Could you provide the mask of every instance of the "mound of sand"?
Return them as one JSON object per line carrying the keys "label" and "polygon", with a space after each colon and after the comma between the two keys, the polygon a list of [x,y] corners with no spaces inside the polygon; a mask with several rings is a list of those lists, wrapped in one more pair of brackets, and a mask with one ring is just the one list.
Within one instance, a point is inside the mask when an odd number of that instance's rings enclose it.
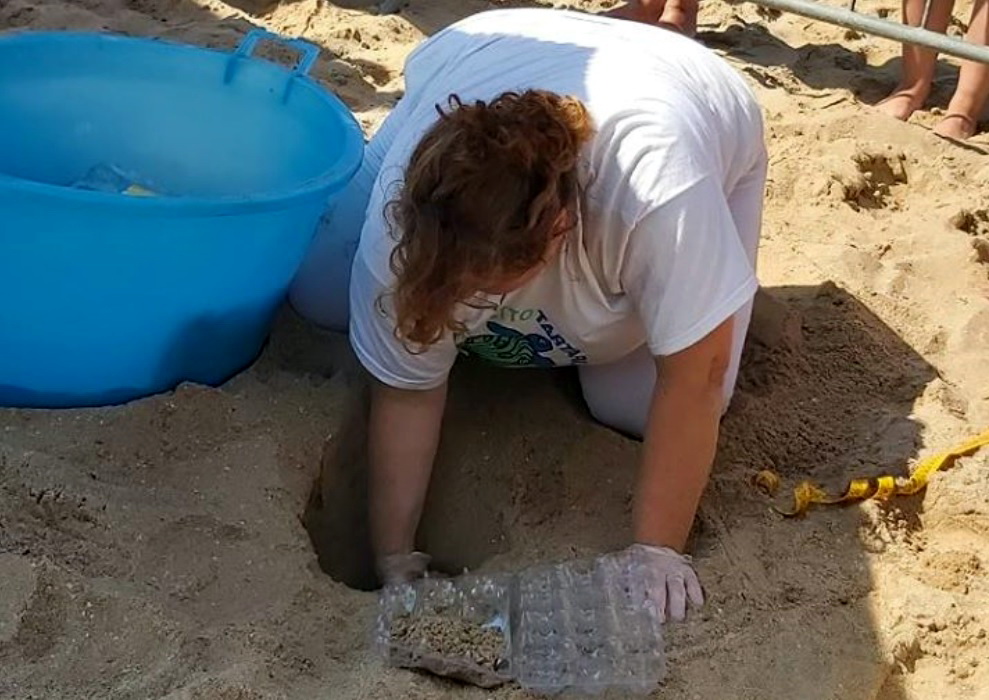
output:
{"label": "mound of sand", "polygon": [[[989,229],[984,198],[989,179],[985,136],[963,149],[930,135],[931,112],[904,126],[875,115],[868,106],[895,82],[897,46],[801,19],[758,12],[754,6],[710,2],[703,8],[700,37],[749,78],[764,106],[772,161],[761,266],[764,286],[735,403],[725,422],[720,453],[692,543],[710,602],[700,614],[670,630],[667,698],[825,699],[986,698],[989,677],[989,453],[976,454],[936,477],[924,495],[894,502],[815,511],[803,520],[781,521],[749,480],[756,469],[775,468],[789,485],[808,476],[836,488],[850,476],[896,471],[989,426]],[[184,699],[525,697],[517,688],[486,692],[380,666],[367,643],[376,596],[366,588],[369,563],[363,516],[363,387],[344,339],[317,333],[286,313],[258,364],[220,389],[191,386],[123,407],[80,411],[0,411],[0,698]],[[639,446],[590,422],[570,373],[504,372],[465,363],[456,373],[447,430],[423,529],[423,543],[444,567],[500,569],[622,546],[628,539],[630,491]],[[402,93],[402,58],[422,36],[488,4],[474,0],[416,0],[399,16],[377,16],[356,0],[345,8],[322,0],[285,1],[276,6],[250,0],[5,0],[0,7],[0,28],[100,28],[231,48],[252,24],[303,36],[325,48],[314,75],[349,102],[370,132]],[[943,104],[953,85],[955,70],[942,65],[934,101]],[[866,0],[862,9],[897,16],[893,0]]]}

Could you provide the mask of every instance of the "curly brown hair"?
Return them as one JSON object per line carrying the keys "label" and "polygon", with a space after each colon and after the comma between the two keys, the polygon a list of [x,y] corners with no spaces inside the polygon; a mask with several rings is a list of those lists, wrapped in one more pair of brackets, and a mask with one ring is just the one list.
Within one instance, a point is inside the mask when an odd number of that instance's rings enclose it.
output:
{"label": "curly brown hair", "polygon": [[391,255],[391,268],[396,277],[393,293],[397,337],[409,348],[423,348],[440,340],[446,332],[464,330],[455,313],[458,304],[480,306],[479,293],[494,278],[524,274],[542,264],[554,238],[575,225],[578,188],[577,168],[580,151],[594,133],[590,117],[580,100],[539,90],[505,93],[488,102],[463,103],[457,95],[450,95],[448,108],[436,107],[440,117],[420,141],[407,166],[401,190],[388,207],[392,233],[398,242]]}

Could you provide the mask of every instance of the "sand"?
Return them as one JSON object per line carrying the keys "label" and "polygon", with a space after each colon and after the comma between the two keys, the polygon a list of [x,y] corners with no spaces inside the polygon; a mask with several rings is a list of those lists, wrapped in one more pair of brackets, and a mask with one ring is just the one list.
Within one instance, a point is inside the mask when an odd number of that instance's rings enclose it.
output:
{"label": "sand", "polygon": [[[765,111],[772,165],[760,266],[764,289],[733,408],[726,418],[718,460],[691,545],[710,603],[668,636],[670,673],[661,698],[902,700],[908,698],[989,699],[989,452],[962,459],[915,498],[814,511],[803,520],[781,520],[749,479],[757,469],[775,468],[789,485],[807,476],[836,488],[851,476],[898,471],[989,426],[989,228],[985,200],[989,179],[986,135],[962,147],[931,135],[936,112],[923,112],[907,125],[890,121],[869,108],[895,82],[897,46],[806,20],[713,0],[702,11],[700,37],[751,80]],[[483,691],[380,665],[369,644],[376,596],[332,580],[319,563],[350,583],[368,585],[366,533],[363,523],[362,385],[344,339],[314,331],[286,313],[259,363],[220,389],[191,386],[122,407],[72,412],[0,410],[0,698],[203,699],[525,698],[518,688]],[[448,424],[422,538],[444,568],[498,570],[619,547],[628,541],[630,490],[639,446],[590,422],[570,373],[509,372],[467,365],[456,370]],[[347,9],[323,0],[299,0],[275,6],[244,0],[2,0],[0,29],[47,28],[105,29],[231,48],[252,24],[304,36],[325,49],[314,75],[348,101],[371,132],[402,93],[401,58],[425,35],[487,4],[474,0],[415,0],[400,16],[377,16],[356,0]],[[943,63],[933,103],[944,106],[957,72]],[[860,9],[896,16],[895,0],[861,0]]]}
{"label": "sand", "polygon": [[486,688],[505,684],[498,672],[504,670],[508,663],[506,635],[499,629],[485,627],[456,615],[420,615],[416,616],[400,616],[393,619],[389,632],[390,639],[386,653],[396,666],[425,669],[437,675],[462,680],[466,683]]}

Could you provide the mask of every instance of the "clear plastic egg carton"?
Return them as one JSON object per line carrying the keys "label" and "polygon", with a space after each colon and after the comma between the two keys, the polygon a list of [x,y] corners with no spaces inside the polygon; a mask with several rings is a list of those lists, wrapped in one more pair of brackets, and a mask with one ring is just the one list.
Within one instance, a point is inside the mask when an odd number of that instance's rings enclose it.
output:
{"label": "clear plastic egg carton", "polygon": [[418,668],[485,688],[495,687],[513,679],[511,616],[510,612],[512,577],[504,575],[466,575],[453,579],[424,579],[414,583],[388,587],[381,593],[375,642],[388,664],[408,668]]}
{"label": "clear plastic egg carton", "polygon": [[513,670],[520,685],[536,693],[551,694],[565,692],[591,694],[610,689],[623,690],[626,695],[647,694],[655,690],[665,674],[665,658],[661,625],[655,615],[647,613],[648,593],[643,586],[644,576],[635,576],[635,568],[644,564],[632,554],[622,553],[599,558],[531,568],[518,575],[514,609]]}
{"label": "clear plastic egg carton", "polygon": [[646,563],[632,553],[619,553],[596,558],[530,568],[514,575],[467,575],[452,579],[426,579],[385,589],[380,598],[376,642],[383,657],[393,666],[422,669],[489,689],[512,680],[539,694],[575,693],[592,694],[615,688],[626,696],[653,692],[666,673],[661,623],[646,609],[651,603],[643,582],[648,578],[635,570]]}

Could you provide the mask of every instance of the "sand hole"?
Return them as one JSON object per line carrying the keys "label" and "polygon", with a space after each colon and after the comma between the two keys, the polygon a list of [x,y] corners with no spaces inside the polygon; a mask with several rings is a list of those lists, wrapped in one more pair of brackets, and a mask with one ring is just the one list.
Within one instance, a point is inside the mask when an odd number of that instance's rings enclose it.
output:
{"label": "sand hole", "polygon": [[367,517],[366,415],[367,409],[366,391],[362,391],[353,400],[337,431],[326,441],[321,459],[319,475],[314,485],[302,520],[317,554],[320,567],[335,580],[358,590],[373,590],[378,587]]}
{"label": "sand hole", "polygon": [[[472,428],[472,411],[459,409],[470,398],[462,391],[451,391],[444,435],[436,462],[417,539],[417,547],[432,556],[431,570],[452,575],[477,568],[504,546],[503,515],[512,505],[512,494],[504,486],[504,474],[473,461],[466,446],[477,439],[478,430]],[[352,588],[368,591],[379,587],[371,544],[368,513],[367,419],[369,402],[366,387],[356,393],[338,431],[326,443],[321,460],[320,475],[313,488],[302,520],[318,556],[320,567],[334,579]]]}
{"label": "sand hole", "polygon": [[989,236],[989,210],[984,209],[974,210],[962,209],[950,218],[950,224],[955,228],[973,236]]}
{"label": "sand hole", "polygon": [[852,177],[843,180],[843,198],[854,210],[867,209],[872,210],[886,208],[891,204],[891,196],[895,188],[908,182],[904,155],[860,153],[853,158],[857,173]]}
{"label": "sand hole", "polygon": [[984,264],[989,264],[989,210],[983,209],[974,210],[962,209],[950,218],[949,223],[955,228],[972,236],[971,240],[972,250],[972,260],[977,263]]}

